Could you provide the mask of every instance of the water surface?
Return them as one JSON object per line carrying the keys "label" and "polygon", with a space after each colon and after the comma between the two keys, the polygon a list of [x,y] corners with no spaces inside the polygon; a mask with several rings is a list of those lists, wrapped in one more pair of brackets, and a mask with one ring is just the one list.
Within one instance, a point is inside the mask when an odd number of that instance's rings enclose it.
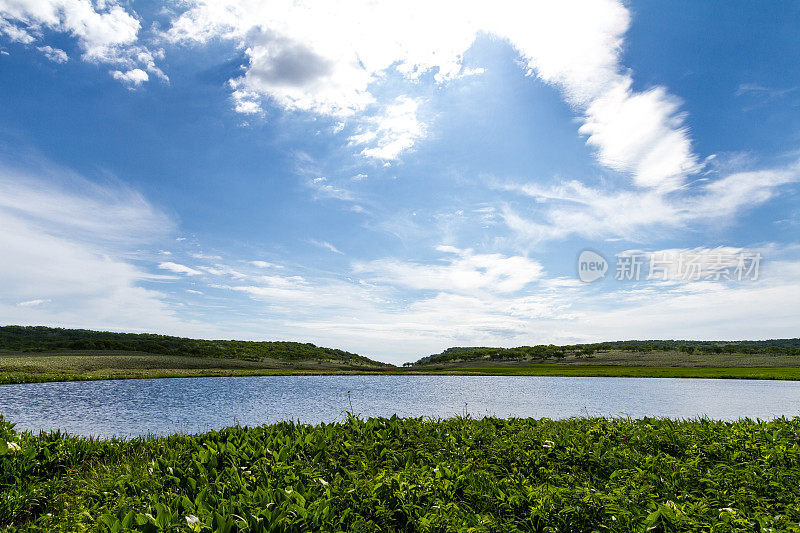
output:
{"label": "water surface", "polygon": [[20,429],[40,430],[61,429],[76,434],[102,436],[132,436],[150,433],[198,432],[238,424],[251,426],[286,420],[313,423],[339,421],[350,407],[360,416],[449,417],[467,412],[473,416],[564,418],[575,416],[655,416],[677,418],[704,416],[715,419],[794,417],[800,415],[800,382],[706,379],[511,376],[262,376],[254,377],[220,377],[21,384],[0,386],[0,411]]}

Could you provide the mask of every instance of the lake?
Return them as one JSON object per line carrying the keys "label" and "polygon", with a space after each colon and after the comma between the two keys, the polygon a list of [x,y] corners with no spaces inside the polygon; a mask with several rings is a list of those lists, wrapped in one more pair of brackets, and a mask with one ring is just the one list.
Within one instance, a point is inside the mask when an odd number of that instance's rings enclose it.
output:
{"label": "lake", "polygon": [[314,423],[342,420],[349,408],[364,417],[448,417],[468,413],[472,416],[563,418],[578,416],[611,416],[688,418],[702,416],[719,419],[794,417],[800,415],[800,382],[706,379],[506,376],[258,376],[45,383],[0,386],[0,411],[20,429],[38,430],[61,429],[74,434],[101,436],[133,436],[151,433],[198,432],[238,424],[252,426],[286,420]]}

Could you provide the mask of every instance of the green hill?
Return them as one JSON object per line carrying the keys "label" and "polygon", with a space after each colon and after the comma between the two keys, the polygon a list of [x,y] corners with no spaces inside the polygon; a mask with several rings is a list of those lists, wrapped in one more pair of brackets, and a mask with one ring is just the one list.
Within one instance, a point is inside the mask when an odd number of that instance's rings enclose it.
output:
{"label": "green hill", "polygon": [[0,330],[0,351],[15,352],[112,351],[145,353],[174,356],[235,359],[251,361],[274,360],[289,362],[319,361],[360,366],[385,366],[387,365],[356,354],[337,349],[320,347],[309,343],[270,341],[203,340],[152,334],[117,333],[75,329],[52,328],[41,326],[2,326]]}
{"label": "green hill", "polygon": [[492,362],[517,361],[554,361],[590,357],[600,354],[612,352],[622,352],[630,354],[681,353],[700,357],[727,354],[746,354],[796,356],[800,355],[800,337],[791,339],[777,339],[758,341],[701,341],[679,340],[649,340],[621,341],[557,346],[548,345],[523,346],[511,348],[469,347],[455,347],[449,348],[440,353],[421,358],[410,366],[421,366],[434,364],[465,363],[481,361]]}

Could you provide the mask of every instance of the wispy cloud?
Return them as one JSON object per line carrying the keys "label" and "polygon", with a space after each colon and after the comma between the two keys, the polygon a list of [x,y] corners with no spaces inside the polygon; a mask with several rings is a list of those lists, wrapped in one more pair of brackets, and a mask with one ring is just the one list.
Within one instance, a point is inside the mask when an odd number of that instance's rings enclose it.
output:
{"label": "wispy cloud", "polygon": [[68,56],[65,51],[46,45],[48,46],[41,46],[36,49],[44,54],[47,59],[56,63],[64,63],[69,60]]}
{"label": "wispy cloud", "polygon": [[765,203],[776,195],[782,186],[800,181],[800,162],[788,166],[761,170],[734,172],[715,180],[707,179],[694,187],[675,191],[653,189],[608,191],[589,187],[578,181],[568,181],[545,187],[535,183],[499,185],[503,189],[517,192],[534,199],[539,218],[535,220],[506,205],[503,210],[503,218],[507,225],[521,240],[531,243],[562,239],[572,235],[594,238],[621,238],[637,242],[659,229],[684,227],[691,222],[712,222],[716,224],[730,219],[743,211]]}
{"label": "wispy cloud", "polygon": [[191,325],[179,319],[165,301],[163,293],[142,287],[156,278],[131,262],[130,257],[144,245],[158,246],[172,231],[173,223],[139,195],[124,187],[99,186],[69,172],[38,162],[25,169],[0,166],[0,186],[5,192],[0,197],[0,246],[9,260],[0,262],[0,323],[37,324],[124,330],[145,329],[156,331],[196,331]]}
{"label": "wispy cloud", "polygon": [[317,198],[330,198],[350,202],[354,202],[358,200],[355,194],[350,190],[330,184],[326,177],[316,177],[309,180],[308,185],[315,191]]}
{"label": "wispy cloud", "polygon": [[163,262],[158,265],[158,268],[170,271],[176,273],[183,274],[189,276],[193,276],[202,275],[203,272],[185,265],[172,262]]}
{"label": "wispy cloud", "polygon": [[391,259],[382,259],[354,265],[354,272],[362,274],[369,274],[373,280],[386,284],[393,284],[419,290],[451,291],[473,293],[477,291],[487,291],[505,293],[515,292],[541,277],[543,272],[540,263],[522,256],[509,257],[498,254],[478,254],[471,250],[464,250],[449,246],[440,246],[436,249],[444,255],[443,259],[446,264],[422,264]]}
{"label": "wispy cloud", "polygon": [[259,268],[275,268],[280,269],[284,266],[273,263],[261,260],[254,260],[248,262],[251,264]]}
{"label": "wispy cloud", "polygon": [[795,86],[784,88],[767,87],[756,83],[745,83],[738,86],[736,93],[737,96],[748,95],[756,95],[771,98],[780,98],[800,90],[800,86]]}
{"label": "wispy cloud", "polygon": [[46,304],[51,302],[51,299],[35,299],[19,302],[16,305],[19,307],[34,307]]}
{"label": "wispy cloud", "polygon": [[332,244],[326,241],[320,241],[313,239],[309,239],[308,243],[309,242],[314,245],[320,247],[329,251],[336,254],[344,255],[344,253],[337,248]]}

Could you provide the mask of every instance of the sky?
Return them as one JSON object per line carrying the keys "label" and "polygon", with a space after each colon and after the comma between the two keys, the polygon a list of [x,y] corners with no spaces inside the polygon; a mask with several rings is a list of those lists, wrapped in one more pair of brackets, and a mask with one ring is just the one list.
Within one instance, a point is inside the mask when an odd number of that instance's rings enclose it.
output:
{"label": "sky", "polygon": [[510,346],[636,339],[759,339],[797,337],[800,318],[800,4],[795,2],[439,1],[188,0],[157,2],[102,0],[0,0],[0,323],[256,340],[296,340],[349,350],[393,364],[408,361],[454,346]]}

